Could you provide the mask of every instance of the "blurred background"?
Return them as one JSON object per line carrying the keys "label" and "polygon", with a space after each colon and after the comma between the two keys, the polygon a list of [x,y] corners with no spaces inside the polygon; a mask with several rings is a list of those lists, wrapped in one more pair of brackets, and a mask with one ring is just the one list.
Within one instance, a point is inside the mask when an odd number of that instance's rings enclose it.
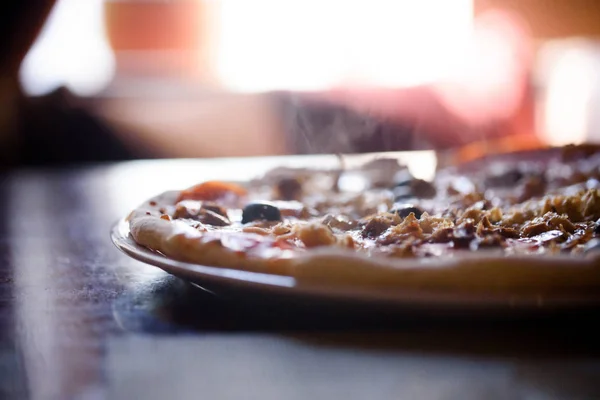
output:
{"label": "blurred background", "polygon": [[[591,0],[353,0],[60,0],[31,2],[17,14],[5,48],[16,49],[12,64],[5,61],[1,83],[0,140],[5,165],[39,164],[163,157],[203,157],[448,148],[494,140],[509,149],[534,146],[600,141],[600,2]],[[18,40],[29,33],[33,40]]]}

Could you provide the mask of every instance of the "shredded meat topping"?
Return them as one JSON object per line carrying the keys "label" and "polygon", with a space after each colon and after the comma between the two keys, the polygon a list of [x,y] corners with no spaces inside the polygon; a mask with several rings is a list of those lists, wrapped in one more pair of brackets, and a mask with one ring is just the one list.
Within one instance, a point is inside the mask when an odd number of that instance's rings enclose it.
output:
{"label": "shredded meat topping", "polygon": [[373,238],[377,237],[387,230],[392,225],[393,221],[391,218],[388,218],[384,215],[376,215],[378,216],[371,217],[363,229],[362,233],[363,237]]}
{"label": "shredded meat topping", "polygon": [[234,209],[226,209],[218,202],[183,200],[174,207],[170,217],[194,224],[201,229],[220,227],[268,236],[290,243],[300,249],[324,246],[338,246],[368,252],[376,251],[392,257],[430,256],[429,246],[447,251],[514,248],[577,253],[600,250],[600,148],[593,152],[567,148],[562,159],[560,154],[548,162],[520,160],[502,163],[486,162],[467,171],[442,170],[433,182],[416,179],[405,172],[398,174],[397,168],[375,182],[373,168],[380,164],[371,164],[365,176],[369,181],[364,190],[332,192],[330,175],[312,174],[304,170],[296,176],[288,169],[283,177],[272,174],[264,181],[257,182],[257,197],[248,200],[270,201],[281,211],[282,221],[256,221],[242,225]]}
{"label": "shredded meat topping", "polygon": [[298,239],[308,248],[312,247],[332,245],[337,242],[336,238],[330,228],[321,224],[314,223],[314,224],[299,225],[295,233]]}

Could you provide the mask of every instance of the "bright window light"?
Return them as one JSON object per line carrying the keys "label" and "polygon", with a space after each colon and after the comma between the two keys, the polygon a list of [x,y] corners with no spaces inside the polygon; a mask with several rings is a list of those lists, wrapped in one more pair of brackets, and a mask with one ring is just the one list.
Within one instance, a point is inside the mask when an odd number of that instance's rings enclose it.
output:
{"label": "bright window light", "polygon": [[593,99],[594,94],[600,82],[600,74],[598,70],[600,63],[597,48],[579,43],[567,43],[563,45],[549,46],[542,54],[542,71],[547,85],[545,98],[542,107],[542,113],[540,118],[542,133],[549,144],[557,146],[582,143],[588,139],[593,114],[595,110]]}
{"label": "bright window light", "polygon": [[92,95],[102,90],[112,79],[115,69],[115,62],[113,54],[107,42],[102,15],[103,0],[58,0],[38,38],[27,55],[21,67],[20,74],[21,85],[27,94],[35,96],[45,94],[61,86],[65,86],[78,95]]}
{"label": "bright window light", "polygon": [[[260,91],[281,89],[304,90],[324,89],[343,83],[390,86],[409,86],[433,82],[447,76],[461,64],[461,57],[471,37],[473,18],[473,0],[211,0],[194,0],[210,3],[217,13],[211,14],[209,34],[211,38],[209,59],[215,67],[219,83],[229,89],[241,91]],[[94,95],[109,83],[115,72],[115,58],[107,42],[102,14],[103,0],[58,0],[41,34],[24,61],[21,71],[22,86],[29,95],[42,95],[63,84],[79,95]]]}
{"label": "bright window light", "polygon": [[217,46],[217,72],[224,85],[236,90],[255,91],[279,89],[316,90],[347,82],[358,84],[408,86],[431,82],[448,74],[460,60],[456,57],[469,40],[473,21],[473,0],[255,0],[251,1],[221,0],[220,5],[220,17],[219,42]]}

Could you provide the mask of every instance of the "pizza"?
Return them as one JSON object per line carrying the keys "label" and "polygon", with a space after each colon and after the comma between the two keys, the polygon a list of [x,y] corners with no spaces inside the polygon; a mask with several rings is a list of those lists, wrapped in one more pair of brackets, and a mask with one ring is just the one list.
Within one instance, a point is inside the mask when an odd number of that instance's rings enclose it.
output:
{"label": "pizza", "polygon": [[127,217],[131,238],[140,245],[173,259],[202,265],[289,276],[321,284],[371,285],[401,289],[498,293],[594,293],[600,286],[600,146],[582,145],[494,155],[439,169],[432,181],[417,179],[395,158],[378,158],[353,169],[278,168],[247,182],[205,181],[186,189],[166,192],[144,202]]}

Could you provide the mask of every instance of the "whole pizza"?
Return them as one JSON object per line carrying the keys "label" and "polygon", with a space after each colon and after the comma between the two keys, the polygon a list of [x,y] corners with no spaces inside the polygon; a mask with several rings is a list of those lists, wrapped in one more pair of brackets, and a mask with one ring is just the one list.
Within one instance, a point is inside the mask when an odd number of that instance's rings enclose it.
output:
{"label": "whole pizza", "polygon": [[290,276],[329,284],[376,285],[402,289],[543,294],[593,292],[600,288],[600,146],[584,145],[496,155],[440,169],[432,181],[417,179],[393,157],[376,159],[357,168],[328,170],[279,168],[249,182],[205,181],[187,189],[163,193],[143,203],[128,218],[131,236],[138,244],[174,259],[204,265]]}

